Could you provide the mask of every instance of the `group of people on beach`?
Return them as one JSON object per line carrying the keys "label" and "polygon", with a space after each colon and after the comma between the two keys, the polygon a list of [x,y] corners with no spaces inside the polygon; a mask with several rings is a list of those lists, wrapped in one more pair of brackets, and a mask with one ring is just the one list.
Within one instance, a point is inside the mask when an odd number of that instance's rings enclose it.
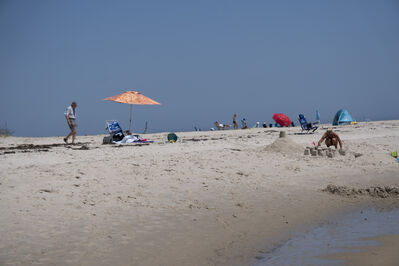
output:
{"label": "group of people on beach", "polygon": [[[220,123],[217,121],[214,122],[215,127],[219,130],[225,130],[231,127],[231,125],[227,124]],[[239,126],[237,122],[237,115],[236,112],[233,116],[233,121],[232,123],[233,129],[239,129]],[[246,129],[249,127],[245,118],[244,118],[240,120],[241,124],[241,129]],[[262,127],[264,128],[273,127],[273,124],[269,124],[269,125],[265,122],[263,122]],[[258,128],[260,127],[260,122],[256,122],[255,126],[253,127]],[[292,121],[290,126],[294,127],[295,125]],[[277,126],[277,125],[278,124],[274,125]]]}
{"label": "group of people on beach", "polygon": [[[214,124],[218,130],[223,130],[227,129],[231,127],[231,125],[219,123],[218,121],[215,121]],[[236,118],[237,120],[237,115],[236,112],[233,116],[233,127],[234,129],[238,129],[239,128]],[[241,121],[242,127],[241,125],[241,129],[245,129],[248,128],[247,123],[245,118],[244,117]]]}
{"label": "group of people on beach", "polygon": [[[75,142],[77,125],[76,120],[76,112],[77,104],[74,100],[71,105],[67,107],[64,113],[68,126],[70,129],[70,133],[64,138],[64,142],[67,143],[69,138],[72,137],[72,144],[76,143]],[[341,150],[343,146],[342,141],[337,133],[333,132],[332,128],[328,128],[316,145],[321,146],[324,141],[327,147],[334,146],[337,150],[339,145]],[[216,121],[215,120],[215,125],[219,130],[223,130],[230,127],[230,125],[222,124]],[[238,129],[239,127],[237,121],[237,115],[236,112],[233,116],[233,128]],[[244,117],[241,121],[241,129],[245,129],[248,128],[246,119]],[[263,122],[263,127],[267,129],[267,124]],[[259,121],[256,126],[259,127]]]}

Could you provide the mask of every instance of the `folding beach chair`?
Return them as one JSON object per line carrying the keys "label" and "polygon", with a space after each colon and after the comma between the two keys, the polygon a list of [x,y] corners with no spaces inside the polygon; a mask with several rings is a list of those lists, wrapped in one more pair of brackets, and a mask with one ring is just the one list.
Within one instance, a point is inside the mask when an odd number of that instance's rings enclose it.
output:
{"label": "folding beach chair", "polygon": [[309,132],[313,132],[317,130],[318,128],[318,126],[314,125],[318,123],[308,123],[306,119],[303,114],[299,114],[299,116],[298,120],[301,126],[302,132],[305,131]]}
{"label": "folding beach chair", "polygon": [[110,134],[110,138],[109,139],[111,144],[113,141],[116,142],[121,141],[125,136],[121,127],[120,126],[118,121],[114,120],[107,120],[106,123],[106,129],[108,130]]}

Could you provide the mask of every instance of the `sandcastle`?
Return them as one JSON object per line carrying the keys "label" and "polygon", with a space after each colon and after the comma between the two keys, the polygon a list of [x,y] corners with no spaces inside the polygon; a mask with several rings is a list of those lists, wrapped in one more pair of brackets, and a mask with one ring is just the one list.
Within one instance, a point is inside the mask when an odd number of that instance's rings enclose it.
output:
{"label": "sandcastle", "polygon": [[[302,146],[294,142],[289,138],[287,136],[285,131],[279,131],[279,137],[274,142],[266,147],[266,150],[287,155],[300,154],[303,149]],[[314,147],[306,147],[304,151],[304,155],[315,157],[322,157],[335,158],[338,153],[343,156],[346,156],[346,151],[341,149],[339,150],[330,147],[326,148],[316,146]]]}
{"label": "sandcastle", "polygon": [[327,156],[329,158],[334,158],[336,155],[338,153],[343,156],[347,155],[346,154],[346,151],[341,149],[337,151],[336,149],[332,149],[331,147],[327,148],[323,148],[319,147],[315,146],[317,147],[306,147],[304,151],[304,155],[316,156],[323,157]]}
{"label": "sandcastle", "polygon": [[300,145],[291,140],[287,135],[285,131],[280,131],[279,136],[276,140],[265,148],[266,152],[267,151],[283,154],[289,156],[295,156],[295,154],[300,154],[303,150],[303,146]]}

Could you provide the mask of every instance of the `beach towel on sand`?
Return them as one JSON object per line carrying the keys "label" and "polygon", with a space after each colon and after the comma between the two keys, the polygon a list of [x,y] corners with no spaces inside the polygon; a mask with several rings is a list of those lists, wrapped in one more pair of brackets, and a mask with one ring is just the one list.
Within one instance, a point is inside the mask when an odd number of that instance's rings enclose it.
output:
{"label": "beach towel on sand", "polygon": [[113,143],[117,144],[121,144],[138,143],[153,143],[153,141],[149,141],[146,139],[141,138],[139,135],[126,135],[122,140],[118,141],[113,141]]}

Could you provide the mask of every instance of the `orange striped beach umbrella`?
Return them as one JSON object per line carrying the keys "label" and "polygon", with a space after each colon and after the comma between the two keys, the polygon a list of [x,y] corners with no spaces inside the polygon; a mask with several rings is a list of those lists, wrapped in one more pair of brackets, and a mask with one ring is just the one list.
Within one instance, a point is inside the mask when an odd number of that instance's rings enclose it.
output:
{"label": "orange striped beach umbrella", "polygon": [[145,96],[139,92],[135,91],[125,91],[127,92],[110,97],[104,99],[104,100],[117,102],[120,103],[130,104],[130,121],[129,130],[130,132],[132,121],[132,106],[133,104],[138,105],[160,105],[160,103]]}

